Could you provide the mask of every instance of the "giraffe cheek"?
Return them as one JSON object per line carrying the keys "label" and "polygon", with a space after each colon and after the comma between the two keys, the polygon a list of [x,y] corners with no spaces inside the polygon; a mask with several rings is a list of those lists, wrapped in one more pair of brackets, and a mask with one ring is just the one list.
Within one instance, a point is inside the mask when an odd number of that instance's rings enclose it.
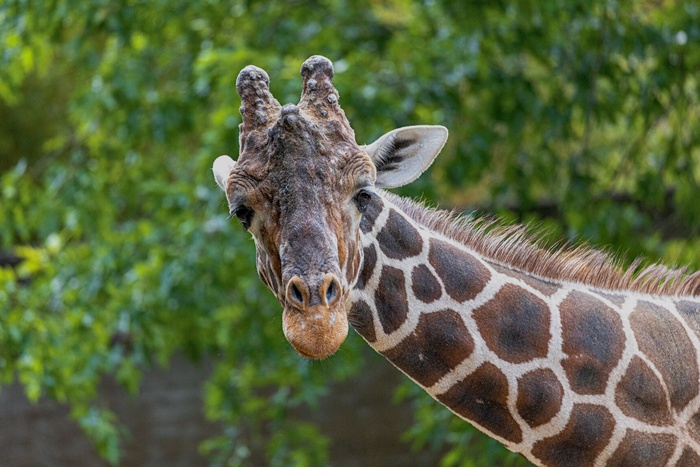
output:
{"label": "giraffe cheek", "polygon": [[342,306],[336,306],[329,308],[322,306],[313,306],[302,312],[286,306],[283,313],[283,329],[285,337],[295,350],[302,356],[309,359],[320,360],[331,356],[336,352],[347,336],[348,330],[348,323],[343,302]]}

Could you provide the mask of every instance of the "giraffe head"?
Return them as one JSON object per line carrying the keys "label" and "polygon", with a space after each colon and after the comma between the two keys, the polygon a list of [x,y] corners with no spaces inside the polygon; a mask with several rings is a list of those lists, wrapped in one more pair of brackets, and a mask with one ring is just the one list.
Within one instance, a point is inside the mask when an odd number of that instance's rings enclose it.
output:
{"label": "giraffe head", "polygon": [[237,162],[224,155],[216,159],[213,168],[216,181],[226,194],[230,211],[252,235],[256,246],[258,274],[283,305],[283,328],[286,338],[299,354],[307,358],[321,359],[332,355],[346,338],[348,330],[346,301],[351,288],[356,281],[362,260],[359,246],[360,224],[363,213],[370,203],[379,201],[378,188],[398,187],[414,180],[430,165],[446,141],[448,131],[443,127],[418,126],[394,130],[367,146],[358,146],[351,127],[338,103],[338,94],[332,83],[334,71],[331,62],[323,56],[311,56],[302,66],[303,90],[299,103],[281,106],[270,92],[268,75],[258,67],[248,66],[240,72],[236,84],[241,100],[240,152]]}

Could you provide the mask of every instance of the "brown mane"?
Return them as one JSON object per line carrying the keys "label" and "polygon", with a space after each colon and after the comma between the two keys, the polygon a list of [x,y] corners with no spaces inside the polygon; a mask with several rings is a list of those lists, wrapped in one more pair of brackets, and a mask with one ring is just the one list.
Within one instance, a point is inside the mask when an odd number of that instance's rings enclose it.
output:
{"label": "brown mane", "polygon": [[430,209],[412,200],[384,192],[387,199],[399,207],[418,223],[434,231],[469,247],[490,261],[555,282],[574,282],[609,291],[630,291],[654,295],[679,296],[700,296],[700,270],[689,275],[686,267],[670,268],[659,263],[643,267],[641,259],[637,259],[626,269],[621,266],[621,262],[609,254],[586,245],[576,247],[566,242],[549,249],[543,246],[541,236],[525,225],[504,225],[500,221],[486,217],[471,217],[443,210]]}

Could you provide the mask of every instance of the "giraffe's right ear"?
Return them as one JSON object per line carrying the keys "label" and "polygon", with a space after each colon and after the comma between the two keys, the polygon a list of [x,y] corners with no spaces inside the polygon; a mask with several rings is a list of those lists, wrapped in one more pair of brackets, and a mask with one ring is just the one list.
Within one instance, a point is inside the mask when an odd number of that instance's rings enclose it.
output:
{"label": "giraffe's right ear", "polygon": [[215,180],[219,187],[226,193],[226,185],[231,171],[235,165],[235,161],[226,155],[219,156],[214,162],[212,170],[213,170]]}
{"label": "giraffe's right ear", "polygon": [[375,185],[382,188],[390,188],[403,186],[413,181],[430,166],[446,142],[448,135],[448,130],[442,126],[427,126],[411,126],[396,129],[382,136],[378,140],[364,148],[374,163],[377,171],[377,177]]}

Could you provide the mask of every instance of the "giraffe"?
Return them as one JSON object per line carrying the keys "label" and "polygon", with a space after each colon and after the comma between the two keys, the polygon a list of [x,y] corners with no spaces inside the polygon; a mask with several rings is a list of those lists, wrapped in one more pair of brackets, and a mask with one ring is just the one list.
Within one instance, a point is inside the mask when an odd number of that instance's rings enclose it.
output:
{"label": "giraffe", "polygon": [[299,354],[312,360],[330,357],[345,340],[350,325],[375,349],[440,403],[493,438],[538,465],[700,465],[700,275],[656,265],[624,271],[606,254],[588,247],[543,248],[522,226],[500,226],[492,221],[432,209],[384,190],[412,182],[431,165],[447,140],[447,129],[439,126],[413,126],[393,130],[369,145],[358,145],[332,83],[333,65],[325,56],[311,56],[301,67],[303,89],[299,103],[281,106],[269,90],[269,76],[252,65],[240,71],[236,84],[242,103],[238,161],[222,155],[213,164],[214,179],[226,195],[231,216],[237,217],[254,240],[258,275],[281,303],[284,336]]}

